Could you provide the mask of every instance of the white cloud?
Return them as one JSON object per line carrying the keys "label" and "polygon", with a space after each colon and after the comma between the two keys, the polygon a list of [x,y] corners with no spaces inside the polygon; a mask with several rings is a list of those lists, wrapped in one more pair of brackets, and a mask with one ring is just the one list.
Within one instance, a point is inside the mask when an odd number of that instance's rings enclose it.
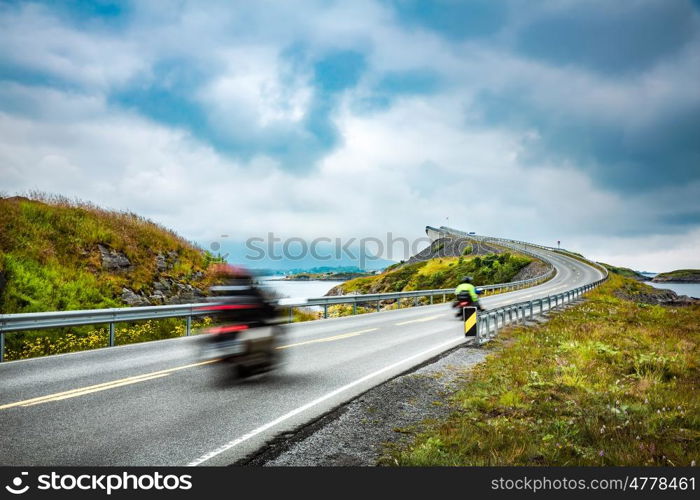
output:
{"label": "white cloud", "polygon": [[148,62],[135,44],[129,40],[96,31],[83,31],[66,26],[47,8],[38,4],[28,3],[19,5],[16,9],[6,9],[0,19],[0,29],[3,48],[3,64],[15,65],[39,72],[45,72],[67,82],[81,84],[90,88],[103,90],[115,85],[124,84],[137,73],[147,67]]}
{"label": "white cloud", "polygon": [[[91,31],[67,25],[46,8],[29,5],[0,18],[7,61],[45,72],[82,87],[70,90],[9,83],[0,83],[0,173],[3,191],[38,189],[83,198],[109,207],[135,211],[179,231],[188,238],[205,241],[226,233],[238,239],[274,232],[288,236],[380,236],[388,231],[413,238],[422,237],[423,225],[446,223],[478,232],[554,244],[556,239],[610,263],[657,270],[655,258],[692,268],[699,264],[688,248],[697,248],[698,230],[691,228],[679,235],[649,237],[654,245],[644,246],[638,236],[619,236],[620,231],[639,231],[647,220],[679,210],[691,213],[698,208],[692,194],[700,191],[698,184],[655,191],[654,198],[621,195],[601,189],[575,162],[526,166],[522,160],[530,145],[540,142],[539,131],[479,125],[473,102],[480,91],[520,88],[542,112],[635,125],[669,109],[700,100],[694,83],[700,76],[697,52],[687,51],[634,80],[614,80],[579,69],[548,66],[478,42],[450,44],[432,32],[402,28],[385,7],[369,2],[319,3],[313,15],[295,5],[275,3],[231,9],[226,3],[202,6],[185,3],[179,10],[140,4],[124,33]],[[135,81],[148,85],[159,77],[153,64],[165,60],[202,70],[203,81],[189,97],[202,104],[207,118],[223,137],[232,131],[246,145],[284,131],[306,132],[301,127],[314,95],[310,63],[326,50],[354,48],[367,53],[369,70],[356,88],[345,93],[331,117],[341,137],[340,145],[303,174],[290,172],[282,160],[258,152],[244,161],[227,156],[179,127],[158,123],[110,103],[110,89]],[[387,71],[432,70],[446,78],[445,88],[435,95],[399,97],[384,111],[357,113],[354,104],[369,95],[373,84]],[[294,62],[282,55],[295,43],[302,47],[303,59]]]}

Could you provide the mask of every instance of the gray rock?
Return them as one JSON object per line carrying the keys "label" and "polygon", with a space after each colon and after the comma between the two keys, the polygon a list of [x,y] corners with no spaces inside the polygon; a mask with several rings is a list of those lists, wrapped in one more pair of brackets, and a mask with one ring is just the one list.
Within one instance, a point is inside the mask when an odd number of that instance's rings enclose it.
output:
{"label": "gray rock", "polygon": [[173,280],[166,278],[161,278],[157,281],[153,281],[153,286],[154,290],[158,290],[165,293],[169,293],[173,286]]}
{"label": "gray rock", "polygon": [[167,264],[165,256],[162,254],[158,254],[156,257],[156,267],[159,272],[163,272],[167,270],[168,268],[168,264]]}
{"label": "gray rock", "polygon": [[692,305],[700,303],[700,299],[693,298],[683,295],[679,295],[671,290],[665,289],[653,289],[646,293],[630,293],[623,290],[617,290],[613,293],[619,298],[635,302],[653,305],[672,306],[681,306]]}
{"label": "gray rock", "polygon": [[123,288],[121,298],[123,302],[130,306],[147,306],[151,304],[147,298],[142,295],[137,294],[133,291],[127,288]]}
{"label": "gray rock", "polygon": [[116,271],[127,270],[131,268],[131,263],[127,257],[122,253],[114,250],[102,244],[98,244],[98,249],[101,255],[102,265],[103,270]]}
{"label": "gray rock", "polygon": [[543,262],[539,261],[533,261],[522,269],[515,275],[511,281],[518,281],[535,278],[541,276],[547,272],[550,267]]}

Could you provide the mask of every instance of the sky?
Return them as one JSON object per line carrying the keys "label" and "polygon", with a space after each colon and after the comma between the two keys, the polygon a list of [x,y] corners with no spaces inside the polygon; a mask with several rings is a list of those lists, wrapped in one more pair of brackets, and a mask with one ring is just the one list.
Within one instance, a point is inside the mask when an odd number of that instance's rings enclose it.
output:
{"label": "sky", "polygon": [[700,266],[700,2],[687,0],[544,0],[535,2],[488,0],[221,1],[193,2],[183,0],[138,2],[0,2],[0,192],[10,195],[36,190],[87,200],[109,208],[139,213],[206,247],[215,242],[239,244],[252,237],[313,238],[421,238],[426,225],[448,225],[462,230],[568,248],[600,261],[652,272]]}

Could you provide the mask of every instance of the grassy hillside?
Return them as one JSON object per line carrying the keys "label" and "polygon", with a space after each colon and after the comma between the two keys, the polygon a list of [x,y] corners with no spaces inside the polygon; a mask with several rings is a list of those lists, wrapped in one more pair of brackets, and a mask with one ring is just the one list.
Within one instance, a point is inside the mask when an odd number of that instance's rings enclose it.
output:
{"label": "grassy hillside", "polygon": [[661,273],[657,275],[653,278],[653,281],[658,282],[674,281],[679,282],[700,282],[700,270],[694,269],[685,269],[683,270],[676,270],[671,272]]}
{"label": "grassy hillside", "polygon": [[621,298],[648,295],[651,287],[612,273],[608,282],[587,295],[587,301],[553,317],[548,323],[535,327],[514,327],[500,333],[486,362],[465,373],[466,381],[450,400],[456,411],[445,421],[431,425],[430,430],[417,436],[412,446],[388,452],[382,463],[405,465],[537,465],[557,466],[578,465],[614,465],[627,466],[656,465],[687,466],[700,457],[700,371],[698,365],[698,347],[700,343],[700,306],[664,307]]}
{"label": "grassy hillside", "polygon": [[[47,198],[40,200],[15,197],[0,199],[0,271],[3,275],[0,290],[0,312],[9,313],[124,306],[120,298],[124,287],[147,294],[154,292],[154,283],[163,278],[170,278],[179,282],[202,286],[206,284],[204,272],[210,259],[204,252],[182,238],[150,221],[133,214],[112,212],[87,204],[72,203],[60,198]],[[106,267],[100,246],[115,255],[125,256],[129,264],[119,268]]]}
{"label": "grassy hillside", "polygon": [[621,276],[637,280],[638,281],[649,281],[649,278],[631,269],[623,267],[618,267],[607,264],[601,263],[599,264],[603,265],[609,272],[617,274]]}
{"label": "grassy hillside", "polygon": [[408,264],[391,266],[384,273],[373,276],[353,279],[335,288],[343,293],[379,293],[414,290],[429,289],[451,288],[456,287],[464,276],[472,276],[475,285],[483,285],[511,281],[518,272],[532,262],[533,258],[507,253],[498,255],[451,257],[434,259]]}
{"label": "grassy hillside", "polygon": [[[11,313],[85,309],[126,306],[125,292],[140,305],[194,301],[193,297],[209,286],[209,280],[205,271],[213,257],[172,232],[135,214],[107,211],[92,205],[38,195],[30,199],[20,197],[0,198],[0,313]],[[85,326],[65,329],[17,332],[6,336],[7,360],[73,351],[107,345],[106,331],[98,327]],[[117,344],[171,337],[180,333],[183,327],[178,319],[118,326]]]}

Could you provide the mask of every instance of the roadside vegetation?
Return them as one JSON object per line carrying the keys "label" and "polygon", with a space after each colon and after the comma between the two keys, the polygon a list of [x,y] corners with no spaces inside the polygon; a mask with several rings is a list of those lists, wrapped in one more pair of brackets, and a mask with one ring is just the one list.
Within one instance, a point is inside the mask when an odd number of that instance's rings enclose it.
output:
{"label": "roadside vegetation", "polygon": [[638,272],[628,268],[623,267],[619,267],[613,266],[608,264],[600,263],[602,265],[610,272],[629,278],[634,279],[638,281],[648,281],[651,279]]}
{"label": "roadside vegetation", "polygon": [[340,291],[345,294],[352,293],[380,293],[429,289],[452,288],[456,287],[464,276],[471,276],[475,285],[486,285],[511,281],[519,271],[535,260],[530,257],[508,253],[480,256],[470,256],[438,258],[399,266],[393,266],[383,273],[378,275],[350,280],[336,287]]}
{"label": "roadside vegetation", "polygon": [[585,302],[552,316],[549,322],[535,327],[513,327],[502,331],[489,348],[492,352],[484,363],[465,373],[463,386],[449,398],[456,411],[445,421],[431,424],[428,431],[418,434],[410,446],[387,449],[381,464],[409,466],[488,465],[526,465],[571,466],[615,465],[622,466],[657,465],[684,466],[694,464],[700,457],[700,373],[698,369],[698,345],[700,341],[700,306],[667,307],[636,302],[633,297],[648,295],[650,286],[612,273],[608,282],[588,294]]}
{"label": "roadside vegetation", "polygon": [[[206,269],[216,258],[177,235],[153,222],[132,213],[109,211],[91,204],[33,192],[27,197],[0,198],[0,314],[119,307],[127,306],[121,299],[124,287],[145,297],[153,292],[154,283],[166,280],[176,289],[178,283],[205,289],[210,285]],[[107,344],[106,331],[93,327],[77,327],[60,330],[26,331],[6,335],[7,359],[12,359],[74,351]],[[175,336],[184,325],[182,320],[165,320],[156,322],[135,323],[116,335],[119,343],[137,342]],[[128,265],[118,269],[105,267],[99,246],[127,259]]]}

